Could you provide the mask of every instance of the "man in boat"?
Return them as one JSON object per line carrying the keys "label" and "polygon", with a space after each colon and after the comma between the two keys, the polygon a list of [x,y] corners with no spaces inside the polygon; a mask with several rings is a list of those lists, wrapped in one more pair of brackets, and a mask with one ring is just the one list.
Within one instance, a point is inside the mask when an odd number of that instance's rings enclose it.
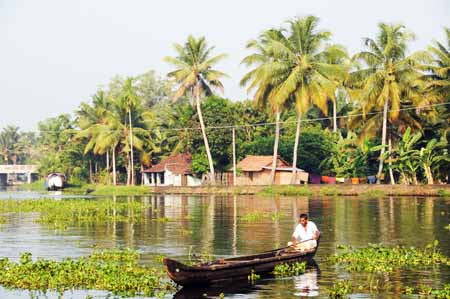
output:
{"label": "man in boat", "polygon": [[296,228],[292,236],[291,242],[288,242],[288,246],[292,246],[294,249],[302,251],[314,249],[317,245],[317,241],[320,235],[320,232],[317,227],[315,223],[311,221],[308,221],[308,216],[305,212],[299,215],[299,223]]}

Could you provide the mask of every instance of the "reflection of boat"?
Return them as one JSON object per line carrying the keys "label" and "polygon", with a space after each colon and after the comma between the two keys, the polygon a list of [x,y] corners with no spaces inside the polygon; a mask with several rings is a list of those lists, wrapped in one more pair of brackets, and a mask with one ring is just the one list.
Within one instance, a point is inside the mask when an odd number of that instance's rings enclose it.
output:
{"label": "reflection of boat", "polygon": [[309,251],[297,252],[299,251],[293,251],[288,247],[274,250],[263,253],[218,260],[193,266],[189,266],[168,258],[163,261],[166,271],[171,279],[178,284],[183,286],[201,284],[211,284],[218,281],[236,279],[249,276],[253,272],[256,274],[262,274],[272,272],[275,266],[282,263],[305,262],[311,263],[319,245],[319,243],[316,248]]}
{"label": "reflection of boat", "polygon": [[45,183],[48,190],[59,190],[64,188],[65,184],[66,178],[65,174],[54,172],[56,173],[51,173],[46,176],[46,180]]}
{"label": "reflection of boat", "polygon": [[172,299],[214,298],[218,298],[224,295],[235,294],[250,294],[256,292],[261,289],[261,284],[267,283],[267,281],[262,281],[256,285],[251,284],[247,279],[243,280],[244,279],[236,281],[234,280],[229,283],[215,285],[211,285],[205,286],[197,285],[189,286],[181,288],[178,292],[173,295]]}

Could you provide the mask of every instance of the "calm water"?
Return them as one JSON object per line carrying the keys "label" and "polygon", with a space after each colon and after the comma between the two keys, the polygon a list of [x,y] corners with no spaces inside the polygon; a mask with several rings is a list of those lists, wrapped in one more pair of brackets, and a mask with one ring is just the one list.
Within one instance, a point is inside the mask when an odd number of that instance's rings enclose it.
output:
{"label": "calm water", "polygon": [[[338,279],[351,279],[354,285],[368,284],[369,276],[362,274],[350,274],[325,262],[326,258],[335,253],[337,244],[350,245],[356,247],[366,246],[370,243],[381,243],[389,245],[425,246],[436,239],[440,241],[441,252],[450,256],[450,232],[446,227],[450,222],[450,198],[387,198],[371,199],[354,197],[344,198],[320,198],[316,197],[276,198],[249,196],[201,196],[163,195],[127,198],[127,200],[148,201],[151,205],[142,224],[122,223],[70,227],[66,230],[52,230],[45,226],[35,223],[36,214],[11,214],[7,216],[9,222],[0,226],[0,257],[18,258],[21,252],[29,251],[36,257],[58,259],[88,255],[94,248],[123,248],[128,247],[136,249],[143,255],[143,263],[150,266],[157,266],[157,256],[163,255],[184,261],[188,259],[188,252],[212,254],[217,257],[226,257],[263,251],[284,246],[289,239],[295,226],[298,213],[307,212],[322,232],[320,247],[315,259],[320,268],[312,268],[302,275],[281,279],[268,278],[259,281],[253,286],[247,284],[192,291],[183,290],[167,298],[200,298],[204,292],[211,298],[216,298],[223,292],[226,298],[300,298],[308,297],[328,298],[327,289]],[[389,277],[390,290],[381,294],[353,294],[350,298],[399,298],[405,286],[414,286],[420,283],[435,287],[450,282],[450,267],[437,267],[433,269],[414,271],[399,271]],[[58,298],[56,293],[40,294],[0,288],[0,298]],[[2,191],[0,195],[0,201],[10,198],[48,198],[48,194],[13,192]],[[107,294],[103,292],[72,291],[64,293],[64,298],[85,298],[88,294],[103,299]],[[249,222],[243,221],[242,217],[255,212],[270,214],[278,213],[278,217]],[[169,218],[167,222],[151,220],[162,217]],[[63,200],[59,194],[56,199]]]}

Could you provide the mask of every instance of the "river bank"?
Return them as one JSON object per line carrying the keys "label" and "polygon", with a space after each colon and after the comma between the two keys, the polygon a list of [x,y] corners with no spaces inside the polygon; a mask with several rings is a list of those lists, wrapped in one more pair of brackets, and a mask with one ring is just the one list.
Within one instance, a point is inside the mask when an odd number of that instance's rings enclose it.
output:
{"label": "river bank", "polygon": [[[292,185],[286,186],[212,186],[190,187],[166,186],[168,187],[140,186],[117,186],[103,185],[88,184],[80,186],[70,186],[64,189],[63,193],[68,194],[88,194],[100,196],[113,195],[119,196],[136,195],[163,194],[187,194],[198,195],[209,194],[232,195],[263,195],[271,196],[275,195],[292,196],[367,196],[371,197],[388,196],[450,196],[450,185],[371,185],[367,184],[351,185],[308,185],[296,186]],[[36,188],[36,184],[24,185],[19,188],[23,190],[40,190],[40,188]]]}

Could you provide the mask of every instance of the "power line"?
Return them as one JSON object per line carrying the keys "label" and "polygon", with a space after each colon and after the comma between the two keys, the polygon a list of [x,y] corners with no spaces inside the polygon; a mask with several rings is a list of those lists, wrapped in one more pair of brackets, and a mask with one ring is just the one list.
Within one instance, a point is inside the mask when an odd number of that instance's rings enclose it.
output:
{"label": "power line", "polygon": [[[276,122],[264,122],[266,123],[249,124],[233,125],[211,126],[206,127],[206,130],[217,129],[235,129],[251,127],[258,127],[276,125]],[[412,107],[408,107],[394,110],[388,110],[388,113],[393,112],[399,112],[404,111],[421,109],[441,106],[450,105],[450,102],[443,103],[426,105],[420,107],[416,106]],[[361,116],[373,115],[382,114],[384,111],[373,111],[375,112],[351,114],[339,116],[337,116],[336,119],[344,119]],[[198,127],[168,128],[159,127],[159,131],[181,131],[198,130],[202,128]],[[37,132],[52,133],[58,132],[63,133],[72,133],[74,134],[83,131],[79,129],[66,129],[65,131],[47,130],[41,130]],[[303,123],[314,122],[328,120],[332,120],[334,117],[319,117],[321,118],[303,119],[300,121]],[[297,120],[293,121],[282,121],[278,123],[282,124],[296,124]],[[120,131],[122,130],[106,130],[110,132]]]}

